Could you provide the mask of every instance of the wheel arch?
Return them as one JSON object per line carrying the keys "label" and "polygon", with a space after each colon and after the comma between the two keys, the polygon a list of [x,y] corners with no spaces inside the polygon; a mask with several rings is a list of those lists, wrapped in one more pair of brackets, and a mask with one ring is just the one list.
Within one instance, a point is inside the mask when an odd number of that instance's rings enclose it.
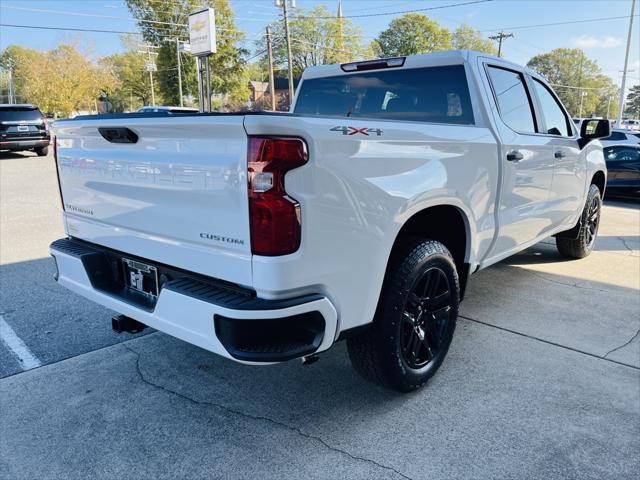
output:
{"label": "wheel arch", "polygon": [[470,272],[470,267],[472,228],[467,214],[460,207],[450,204],[440,204],[427,207],[412,214],[403,224],[396,236],[387,263],[385,279],[394,254],[405,241],[415,238],[423,238],[438,241],[446,246],[454,258],[460,282],[460,300],[463,298]]}
{"label": "wheel arch", "polygon": [[606,183],[606,176],[603,170],[597,170],[593,175],[591,180],[591,184],[595,184],[598,188],[600,191],[601,196],[604,196],[605,187]]}

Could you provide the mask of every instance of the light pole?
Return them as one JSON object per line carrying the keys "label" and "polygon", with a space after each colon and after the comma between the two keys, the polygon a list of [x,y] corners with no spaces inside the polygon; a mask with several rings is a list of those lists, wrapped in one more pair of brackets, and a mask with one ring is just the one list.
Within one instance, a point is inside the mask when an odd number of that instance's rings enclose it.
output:
{"label": "light pole", "polygon": [[633,23],[633,20],[635,12],[635,0],[632,0],[631,11],[629,21],[629,25],[625,57],[623,74],[619,98],[616,125],[620,129],[624,107],[625,93],[627,72],[630,47]]}

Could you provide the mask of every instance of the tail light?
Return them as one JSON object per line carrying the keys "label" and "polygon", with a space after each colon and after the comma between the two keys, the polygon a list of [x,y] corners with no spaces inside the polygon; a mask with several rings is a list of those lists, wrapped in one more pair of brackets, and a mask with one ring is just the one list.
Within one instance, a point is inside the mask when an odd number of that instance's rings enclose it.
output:
{"label": "tail light", "polygon": [[287,195],[284,180],[287,172],[305,164],[308,159],[306,144],[301,138],[291,138],[249,137],[248,150],[248,163],[249,203],[252,253],[267,256],[286,255],[294,252],[300,247],[301,233],[301,219],[300,206],[296,200]]}
{"label": "tail light", "polygon": [[43,118],[43,122],[44,130],[47,132],[49,132],[50,128],[49,124],[46,118]]}

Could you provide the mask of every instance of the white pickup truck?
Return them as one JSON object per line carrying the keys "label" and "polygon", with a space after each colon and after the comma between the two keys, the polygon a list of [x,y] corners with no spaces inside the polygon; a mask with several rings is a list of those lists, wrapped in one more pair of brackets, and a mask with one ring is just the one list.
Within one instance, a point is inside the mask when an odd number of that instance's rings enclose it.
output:
{"label": "white pickup truck", "polygon": [[452,341],[460,301],[469,275],[555,234],[560,253],[577,259],[590,254],[596,237],[606,173],[601,144],[593,139],[609,136],[608,121],[586,121],[579,133],[549,84],[534,72],[501,59],[468,50],[307,68],[289,113],[190,114],[170,117],[150,114],[103,115],[56,122],[57,165],[67,237],[50,245],[57,264],[57,281],[68,289],[123,314],[118,321],[129,318],[238,362],[266,364],[298,358],[309,360],[345,338],[353,365],[366,378],[403,392],[421,387],[440,366]]}

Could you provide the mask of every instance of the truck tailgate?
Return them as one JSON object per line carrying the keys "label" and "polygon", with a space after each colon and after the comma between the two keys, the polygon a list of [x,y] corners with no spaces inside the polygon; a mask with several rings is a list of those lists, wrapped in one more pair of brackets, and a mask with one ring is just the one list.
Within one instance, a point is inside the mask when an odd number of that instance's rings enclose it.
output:
{"label": "truck tailgate", "polygon": [[[251,287],[251,255],[247,187],[247,141],[242,115],[227,115],[213,116],[199,115],[150,118],[102,118],[58,122],[55,129],[57,137],[57,159],[67,232],[71,236],[161,263]],[[114,143],[103,138],[98,128],[127,128],[138,137],[136,143]]]}

